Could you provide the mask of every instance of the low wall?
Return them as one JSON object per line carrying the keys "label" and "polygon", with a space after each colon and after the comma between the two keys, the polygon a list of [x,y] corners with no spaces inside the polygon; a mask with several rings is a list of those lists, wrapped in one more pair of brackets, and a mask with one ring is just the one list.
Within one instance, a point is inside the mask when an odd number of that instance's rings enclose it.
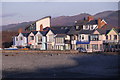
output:
{"label": "low wall", "polygon": [[[58,50],[3,50],[1,51],[0,50],[0,54],[2,52],[3,53],[55,53],[68,54],[79,54],[77,53],[83,54],[81,53],[76,50],[60,50],[62,51]],[[115,54],[120,55],[119,52],[91,52],[87,53],[83,53],[86,54]]]}

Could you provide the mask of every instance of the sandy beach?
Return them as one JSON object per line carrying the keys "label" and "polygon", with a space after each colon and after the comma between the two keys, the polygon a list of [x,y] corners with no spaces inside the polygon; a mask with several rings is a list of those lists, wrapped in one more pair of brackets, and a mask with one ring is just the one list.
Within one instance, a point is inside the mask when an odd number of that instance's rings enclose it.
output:
{"label": "sandy beach", "polygon": [[118,73],[119,68],[118,70],[120,64],[118,64],[118,58],[120,58],[120,55],[116,55],[110,54],[109,55],[105,54],[87,54],[83,53],[75,54],[62,54],[56,53],[58,54],[46,53],[2,53],[2,66],[3,72],[2,74],[3,78],[117,78],[119,74]]}

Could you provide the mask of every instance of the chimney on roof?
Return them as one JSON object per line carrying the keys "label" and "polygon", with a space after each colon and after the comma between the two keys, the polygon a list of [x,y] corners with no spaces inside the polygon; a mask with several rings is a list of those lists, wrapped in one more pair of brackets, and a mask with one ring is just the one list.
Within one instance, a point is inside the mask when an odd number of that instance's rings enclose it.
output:
{"label": "chimney on roof", "polygon": [[101,18],[98,18],[98,28],[101,28]]}
{"label": "chimney on roof", "polygon": [[88,21],[94,20],[94,17],[92,16],[88,16]]}
{"label": "chimney on roof", "polygon": [[98,18],[98,28],[100,28],[108,23],[105,22],[105,21],[100,18]]}
{"label": "chimney on roof", "polygon": [[107,24],[103,19],[101,22],[101,27]]}
{"label": "chimney on roof", "polygon": [[43,31],[43,25],[41,23],[40,27],[40,31]]}
{"label": "chimney on roof", "polygon": [[18,33],[21,33],[22,32],[22,28],[19,28],[18,31]]}

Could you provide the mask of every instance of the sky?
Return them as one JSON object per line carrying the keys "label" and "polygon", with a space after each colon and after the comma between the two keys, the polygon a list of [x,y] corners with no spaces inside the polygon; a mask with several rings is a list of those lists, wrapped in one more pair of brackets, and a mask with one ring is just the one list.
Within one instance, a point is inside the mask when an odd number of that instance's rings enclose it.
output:
{"label": "sky", "polygon": [[93,15],[100,12],[104,11],[108,11],[110,10],[114,11],[118,10],[118,2],[2,2],[2,14],[0,14],[0,18],[2,18],[2,25],[12,24],[17,23],[25,22],[34,21],[46,16],[51,16],[52,18],[60,16],[72,16],[77,15],[81,13],[88,13],[92,15]]}

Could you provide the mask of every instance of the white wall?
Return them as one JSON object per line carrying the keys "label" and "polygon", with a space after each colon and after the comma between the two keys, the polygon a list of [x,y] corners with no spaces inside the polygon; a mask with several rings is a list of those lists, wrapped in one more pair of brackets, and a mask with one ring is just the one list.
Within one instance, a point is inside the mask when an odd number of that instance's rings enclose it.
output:
{"label": "white wall", "polygon": [[[53,32],[51,30],[47,33],[46,38],[47,36],[47,42],[48,42],[53,41],[54,43],[54,37],[55,36]],[[53,35],[53,36],[49,36],[52,35]],[[50,40],[51,41],[49,41],[49,40]]]}
{"label": "white wall", "polygon": [[[35,37],[33,33],[31,32],[28,37],[28,43],[32,43],[30,44],[35,45]],[[32,41],[30,36],[34,36],[34,41],[33,39]]]}
{"label": "white wall", "polygon": [[36,24],[36,30],[39,31],[40,30],[40,26],[42,23],[43,27],[43,28],[48,27],[50,27],[50,17],[48,17],[37,21]]}
{"label": "white wall", "polygon": [[35,34],[35,42],[37,46],[38,40],[38,36],[41,36],[42,39],[42,34],[40,32],[37,32],[36,36]]}
{"label": "white wall", "polygon": [[[15,46],[27,46],[27,38],[25,37],[20,33],[19,35],[15,37]],[[24,38],[22,39],[24,40],[20,40],[20,37]],[[16,38],[18,38],[18,41],[16,41]]]}

